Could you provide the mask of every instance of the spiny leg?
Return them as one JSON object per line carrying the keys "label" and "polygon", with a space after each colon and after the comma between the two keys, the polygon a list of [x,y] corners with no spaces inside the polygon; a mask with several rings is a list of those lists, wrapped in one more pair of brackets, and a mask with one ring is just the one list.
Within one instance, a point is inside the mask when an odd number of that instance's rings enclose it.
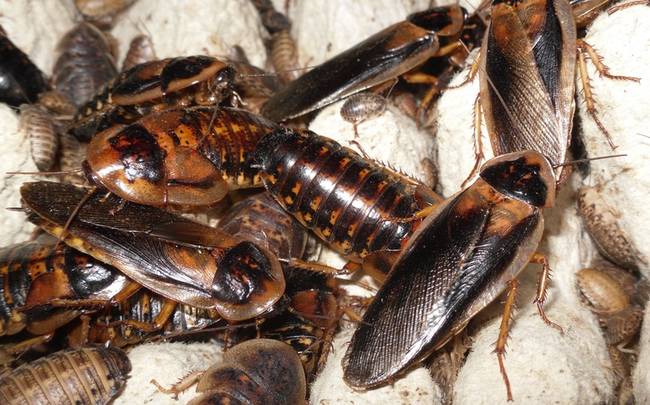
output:
{"label": "spiny leg", "polygon": [[514,308],[515,308],[515,304],[516,294],[519,283],[516,279],[512,279],[508,284],[508,291],[505,304],[504,303],[503,313],[499,330],[499,333],[494,352],[497,354],[500,372],[506,386],[508,401],[513,401],[511,386],[504,364],[505,350]]}
{"label": "spiny leg", "polygon": [[482,116],[482,110],[480,102],[480,95],[477,95],[474,105],[474,139],[475,143],[474,145],[475,163],[470,173],[463,183],[462,182],[461,188],[465,188],[467,184],[479,171],[480,165],[484,158],[483,149],[482,136],[481,132]]}
{"label": "spiny leg", "polygon": [[538,312],[540,316],[546,324],[557,329],[563,334],[563,328],[551,321],[546,315],[543,308],[544,303],[546,299],[548,283],[550,279],[551,269],[545,256],[540,253],[535,253],[529,262],[542,265],[542,272],[541,272],[537,288],[536,296],[533,302],[537,305]]}
{"label": "spiny leg", "polygon": [[152,322],[145,322],[133,320],[132,319],[116,321],[109,324],[109,326],[126,325],[135,328],[144,333],[151,333],[162,329],[171,318],[177,305],[176,301],[165,299],[160,311]]}
{"label": "spiny leg", "polygon": [[446,90],[453,89],[457,89],[462,87],[474,81],[475,77],[479,70],[480,64],[480,50],[476,57],[472,63],[469,71],[467,75],[464,80],[460,83],[456,85],[450,85],[446,86]]}
{"label": "spiny leg", "polygon": [[641,78],[628,76],[618,75],[612,75],[609,70],[609,69],[603,62],[603,57],[597,53],[595,49],[589,44],[585,41],[580,39],[576,41],[576,44],[579,52],[588,55],[593,64],[600,75],[607,78],[614,80],[624,80],[631,81],[639,83]]}
{"label": "spiny leg", "polygon": [[169,388],[164,387],[154,379],[150,380],[150,383],[154,385],[161,392],[166,394],[173,395],[175,399],[178,399],[178,395],[189,388],[193,385],[197,383],[201,377],[205,373],[205,369],[204,371],[195,371],[190,373],[183,377],[175,384],[174,384]]}

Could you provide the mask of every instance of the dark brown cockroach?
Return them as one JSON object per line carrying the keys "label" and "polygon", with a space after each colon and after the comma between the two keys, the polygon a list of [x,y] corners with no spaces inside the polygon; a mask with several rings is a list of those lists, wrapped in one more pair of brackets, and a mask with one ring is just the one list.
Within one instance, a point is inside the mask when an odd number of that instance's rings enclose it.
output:
{"label": "dark brown cockroach", "polygon": [[157,59],[155,55],[154,47],[151,39],[148,35],[141,34],[133,38],[130,43],[129,48],[122,64],[122,72],[132,68],[137,65],[153,61]]}
{"label": "dark brown cockroach", "polygon": [[[377,254],[377,260],[386,251],[398,251],[420,220],[412,217],[419,211],[441,200],[430,190],[371,161],[363,158],[355,152],[330,139],[308,131],[298,132],[288,129],[280,129],[261,139],[256,148],[255,158],[260,168],[260,174],[267,189],[280,204],[306,227],[311,230],[331,247],[352,261],[367,263],[369,254]],[[385,275],[387,268],[379,271]],[[374,274],[381,278],[383,274]]]}
{"label": "dark brown cockroach", "polygon": [[614,207],[612,207],[600,193],[601,187],[584,187],[580,189],[578,196],[578,213],[582,217],[585,227],[601,254],[619,266],[629,269],[637,269],[639,265],[646,263],[645,257],[638,250],[629,236],[621,226],[618,219],[619,215]]}
{"label": "dark brown cockroach", "polygon": [[391,80],[411,70],[432,57],[450,54],[461,46],[458,40],[462,33],[467,12],[460,6],[448,6],[432,9],[411,15],[405,20],[389,27],[316,67],[288,85],[271,98],[262,109],[262,114],[275,121],[282,121],[311,112],[355,93]]}
{"label": "dark brown cockroach", "polygon": [[0,377],[0,402],[6,404],[106,404],[118,395],[124,386],[131,370],[131,364],[126,354],[118,348],[90,347],[76,350],[64,350],[23,365]]}
{"label": "dark brown cockroach", "polygon": [[[511,312],[518,273],[531,261],[542,263],[544,268],[536,299],[540,314],[547,323],[554,325],[544,316],[543,305],[549,269],[545,257],[535,253],[543,231],[542,209],[553,205],[555,198],[555,179],[552,166],[545,157],[534,151],[524,151],[500,156],[489,161],[482,167],[479,178],[469,187],[442,203],[435,212],[429,215],[410,238],[394,264],[385,282],[370,305],[353,336],[344,360],[344,379],[352,387],[366,389],[387,384],[408,368],[442,346],[465,327],[468,321],[509,286],[510,290],[504,315]],[[508,399],[512,397],[503,362],[509,315],[502,324],[496,350],[500,366],[507,387]]]}
{"label": "dark brown cockroach", "polygon": [[[482,45],[478,65],[480,81],[480,102],[476,106],[482,111],[490,137],[492,149],[495,156],[521,150],[535,150],[545,154],[556,167],[556,178],[561,181],[566,177],[565,166],[559,166],[566,162],[573,121],[576,69],[584,75],[584,52],[594,59],[595,51],[583,41],[578,41],[576,23],[568,0],[528,0],[517,2],[494,0],[492,4],[491,17]],[[584,79],[588,110],[606,135],[606,131],[595,114],[589,85]],[[610,75],[599,60],[593,60],[604,76],[619,79],[637,79]],[[477,134],[477,162],[470,177],[475,173],[482,158],[482,145]]]}
{"label": "dark brown cockroach", "polygon": [[183,107],[195,105],[216,105],[225,100],[229,100],[233,95],[232,88],[236,71],[229,64],[208,56],[189,56],[186,57],[169,58],[137,65],[121,73],[90,101],[79,109],[69,131],[80,140],[88,141],[97,133],[117,124],[127,124],[135,121],[145,115],[172,107]]}
{"label": "dark brown cockroach", "polygon": [[105,85],[116,76],[118,72],[111,50],[111,45],[105,34],[92,24],[87,22],[81,22],[64,35],[57,47],[58,57],[53,68],[52,83],[57,90],[66,95],[71,102],[78,108],[87,102]]}
{"label": "dark brown cockroach", "polygon": [[31,103],[36,102],[39,94],[49,89],[46,78],[42,71],[30,60],[28,56],[17,47],[8,37],[4,30],[0,25],[0,101],[15,107],[25,103]]}
{"label": "dark brown cockroach", "polygon": [[86,21],[91,21],[99,27],[103,29],[107,29],[113,26],[115,18],[121,13],[133,4],[137,0],[75,0],[75,6],[78,11]]}
{"label": "dark brown cockroach", "polygon": [[197,382],[197,392],[201,394],[187,404],[189,405],[228,403],[281,405],[286,404],[303,404],[306,399],[306,381],[302,365],[296,352],[287,344],[272,339],[255,339],[238,344],[224,353],[222,363],[216,365],[203,372],[193,373],[171,388],[166,390],[156,382],[152,381],[163,393],[178,394]]}
{"label": "dark brown cockroach", "polygon": [[85,309],[90,310],[100,308],[119,298],[120,292],[125,291],[130,283],[124,276],[115,269],[69,247],[61,246],[55,249],[56,239],[45,235],[34,241],[22,243],[0,249],[0,283],[3,287],[0,296],[0,335],[13,335],[23,330],[33,335],[42,335],[50,333],[78,316]]}
{"label": "dark brown cockroach", "polygon": [[87,159],[84,166],[87,176],[96,184],[129,201],[147,205],[192,207],[209,206],[221,200],[230,189],[262,186],[257,170],[251,166],[254,149],[259,139],[276,128],[275,124],[261,117],[245,111],[229,108],[195,107],[182,109],[173,109],[149,115],[128,126],[116,126],[94,136],[87,150]]}
{"label": "dark brown cockroach", "polygon": [[48,171],[55,165],[57,154],[59,147],[59,136],[55,129],[54,119],[49,112],[37,105],[27,104],[23,104],[20,109],[19,129],[28,140],[29,138],[31,157],[39,171]]}
{"label": "dark brown cockroach", "polygon": [[73,186],[47,182],[23,183],[21,194],[29,220],[73,247],[117,268],[137,283],[166,298],[199,308],[214,309],[226,320],[236,321],[251,319],[268,311],[284,292],[285,283],[280,264],[275,256],[263,247],[237,239],[216,229],[199,224],[154,208],[128,203],[115,196],[104,197]]}

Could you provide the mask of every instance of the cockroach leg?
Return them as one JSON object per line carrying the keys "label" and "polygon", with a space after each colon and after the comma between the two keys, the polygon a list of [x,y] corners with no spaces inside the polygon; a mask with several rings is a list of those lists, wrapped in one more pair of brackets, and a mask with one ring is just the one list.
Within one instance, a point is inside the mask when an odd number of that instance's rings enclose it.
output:
{"label": "cockroach leg", "polygon": [[[423,97],[417,110],[417,116],[419,117],[430,108],[431,104],[434,99],[440,92],[440,83],[438,78],[432,75],[419,72],[420,73],[412,73],[403,75],[404,79],[409,83],[414,84],[426,84],[430,86]],[[418,126],[422,123],[418,121]]]}
{"label": "cockroach leg", "polygon": [[175,384],[174,384],[169,388],[164,387],[154,379],[150,380],[150,383],[154,385],[161,392],[166,394],[173,395],[174,399],[178,399],[178,395],[197,383],[201,377],[205,372],[205,370],[201,371],[195,371],[190,373],[183,377]]}
{"label": "cockroach leg", "polygon": [[513,401],[513,397],[510,382],[505,368],[504,361],[507,339],[509,334],[510,324],[512,320],[513,311],[515,307],[515,302],[517,290],[519,283],[516,279],[512,279],[508,284],[508,290],[505,305],[504,303],[503,313],[499,330],[499,334],[494,351],[497,355],[500,372],[506,386],[508,401]]}
{"label": "cockroach leg", "polygon": [[537,305],[538,312],[540,316],[546,324],[558,330],[563,334],[563,328],[550,320],[546,315],[543,308],[543,305],[546,299],[548,283],[550,279],[551,269],[545,256],[540,253],[535,253],[529,262],[542,265],[542,272],[541,272],[537,288],[536,296],[533,302]]}
{"label": "cockroach leg", "polygon": [[173,315],[177,305],[177,302],[167,299],[164,302],[160,311],[152,322],[144,322],[131,319],[117,321],[110,324],[109,326],[122,325],[133,327],[145,333],[151,333],[162,329]]}
{"label": "cockroach leg", "polygon": [[356,139],[357,137],[358,139],[358,135],[356,127],[356,123],[352,125],[354,125],[355,137],[355,139],[349,141],[349,144],[352,145],[356,146],[362,156],[366,159],[373,160],[366,152],[362,146]]}
{"label": "cockroach leg", "polygon": [[480,95],[477,95],[474,105],[474,145],[475,163],[470,173],[461,186],[461,189],[464,189],[469,181],[475,177],[478,172],[480,168],[481,163],[484,159],[482,139],[481,129],[482,119],[482,110],[480,100]]}
{"label": "cockroach leg", "polygon": [[345,275],[350,274],[350,269],[344,267],[340,269],[338,268],[312,261],[307,261],[296,258],[289,258],[288,261],[288,266],[293,267],[300,268],[300,269],[318,273],[322,273],[328,275]]}
{"label": "cockroach leg", "polygon": [[635,0],[631,1],[625,2],[618,4],[617,4],[611,7],[606,10],[608,14],[609,15],[627,8],[639,5],[642,6],[650,6],[650,1],[646,0]]}
{"label": "cockroach leg", "polygon": [[465,78],[462,82],[456,85],[447,85],[445,90],[453,89],[457,89],[462,87],[474,81],[475,77],[479,70],[480,65],[479,60],[480,62],[480,50],[472,63],[470,69]]}
{"label": "cockroach leg", "polygon": [[593,47],[584,40],[578,39],[576,43],[578,51],[584,53],[588,55],[595,67],[601,76],[614,80],[623,80],[632,81],[638,83],[640,82],[640,78],[636,77],[617,75],[613,75],[609,72],[609,68],[603,63],[603,57],[599,55]]}

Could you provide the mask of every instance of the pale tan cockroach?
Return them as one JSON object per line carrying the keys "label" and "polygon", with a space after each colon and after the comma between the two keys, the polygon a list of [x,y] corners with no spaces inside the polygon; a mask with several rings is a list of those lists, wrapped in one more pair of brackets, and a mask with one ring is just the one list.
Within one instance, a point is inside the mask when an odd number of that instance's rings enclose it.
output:
{"label": "pale tan cockroach", "polygon": [[629,269],[637,269],[639,264],[647,264],[647,259],[638,250],[629,236],[622,227],[619,221],[620,216],[615,208],[611,206],[601,194],[602,186],[594,187],[583,187],[578,193],[578,211],[583,220],[586,228],[601,254],[619,266]]}
{"label": "pale tan cockroach", "polygon": [[284,84],[288,83],[298,78],[301,72],[299,68],[298,59],[297,47],[294,39],[291,34],[288,28],[272,34],[270,43],[271,61],[279,79]]}
{"label": "pale tan cockroach", "polygon": [[0,377],[0,402],[7,405],[24,404],[105,404],[112,400],[121,390],[124,386],[131,367],[130,361],[124,352],[114,347],[90,347],[76,350],[64,350],[23,365]]}
{"label": "pale tan cockroach", "polygon": [[122,64],[122,71],[125,71],[139,64],[152,61],[157,59],[155,53],[153,42],[149,36],[143,34],[135,37],[131,40],[127,53]]}
{"label": "pale tan cockroach", "polygon": [[30,143],[31,156],[38,170],[43,171],[48,171],[53,167],[56,161],[56,156],[59,144],[58,136],[55,129],[53,117],[44,109],[36,105],[29,104],[25,104],[20,107],[20,120],[19,127],[21,132],[29,139]]}

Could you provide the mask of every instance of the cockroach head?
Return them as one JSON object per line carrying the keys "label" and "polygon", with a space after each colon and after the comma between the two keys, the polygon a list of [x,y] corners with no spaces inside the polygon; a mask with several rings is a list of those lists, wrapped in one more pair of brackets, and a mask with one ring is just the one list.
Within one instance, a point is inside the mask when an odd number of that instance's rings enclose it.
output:
{"label": "cockroach head", "polygon": [[480,177],[498,191],[505,195],[520,200],[537,207],[550,207],[554,205],[555,197],[555,178],[552,166],[548,159],[538,152],[529,150],[501,155],[486,162],[481,169]]}

